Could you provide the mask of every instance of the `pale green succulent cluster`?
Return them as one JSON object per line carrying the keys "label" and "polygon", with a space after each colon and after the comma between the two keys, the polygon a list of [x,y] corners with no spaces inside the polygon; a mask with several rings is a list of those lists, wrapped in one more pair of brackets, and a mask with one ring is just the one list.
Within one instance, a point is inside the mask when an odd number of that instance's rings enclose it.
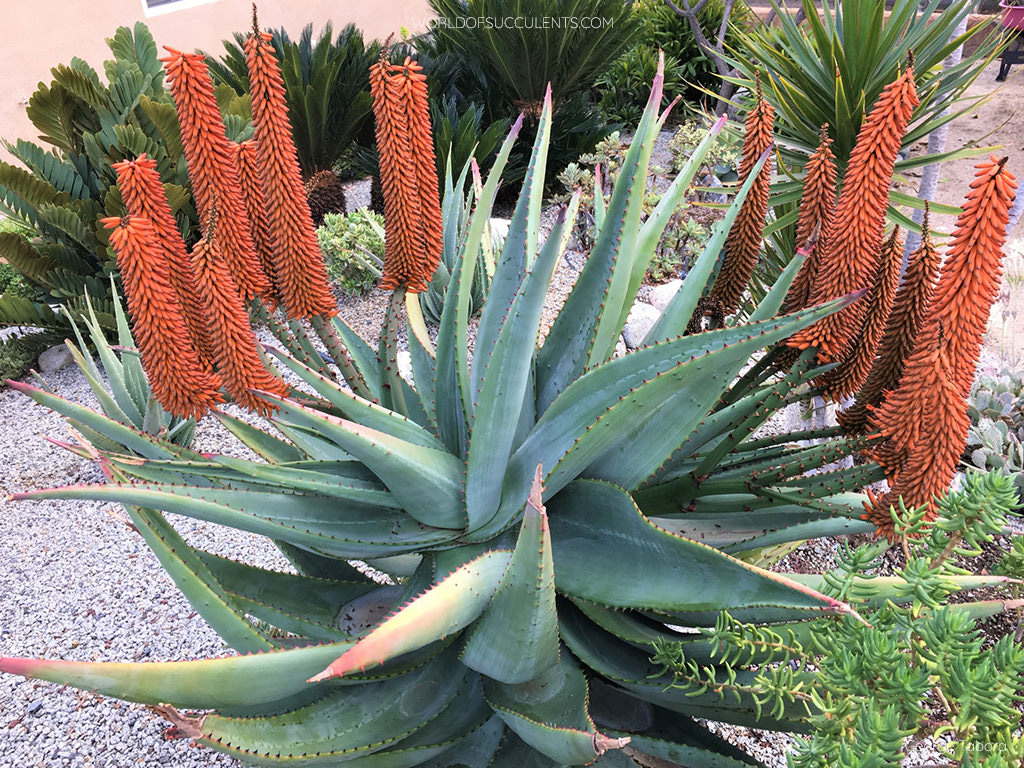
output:
{"label": "pale green succulent cluster", "polygon": [[[579,203],[572,199],[543,241],[539,229],[551,106],[546,101],[528,174],[495,268],[471,349],[468,330],[475,270],[498,182],[519,127],[514,127],[461,227],[459,205],[449,209],[446,263],[453,264],[435,345],[429,342],[416,299],[396,292],[376,351],[334,317],[336,370],[320,356],[300,324],[277,327],[288,348],[275,358],[306,385],[291,398],[265,397],[278,408],[264,430],[222,413],[217,416],[260,460],[201,454],[117,418],[122,399],[146,400],[134,365],[123,366],[128,385],[103,402],[107,416],[20,384],[30,397],[63,413],[82,438],[75,450],[99,460],[110,483],[33,492],[25,497],[95,499],[125,503],[134,524],[195,608],[241,656],[192,662],[129,664],[55,662],[4,658],[0,669],[153,705],[196,741],[258,765],[351,766],[355,768],[626,765],[741,766],[752,760],[695,721],[695,717],[788,730],[807,729],[807,711],[793,706],[766,714],[750,695],[723,698],[717,690],[681,691],[649,661],[658,642],[686,642],[688,659],[713,663],[708,638],[685,627],[711,627],[722,609],[742,621],[792,625],[850,609],[819,592],[823,576],[783,577],[759,568],[807,537],[869,531],[856,490],[881,474],[872,464],[815,475],[805,473],[859,448],[859,439],[801,446],[799,439],[836,436],[833,430],[758,438],[753,434],[775,410],[805,393],[819,372],[807,355],[782,375],[762,351],[839,307],[840,302],[777,318],[795,263],[745,323],[691,336],[683,332],[708,284],[745,187],[641,348],[616,359],[615,346],[658,241],[722,126],[715,125],[650,217],[642,217],[648,161],[661,126],[659,77],[608,204],[597,198],[595,246],[568,299],[545,335],[541,309]],[[269,571],[191,547],[167,523],[167,511],[264,535],[293,563],[295,573]],[[413,374],[407,382],[396,365],[401,326],[406,313]],[[390,578],[374,581],[350,561],[363,561]],[[895,593],[891,582],[880,582],[879,597]],[[178,709],[215,711],[192,718]]]}

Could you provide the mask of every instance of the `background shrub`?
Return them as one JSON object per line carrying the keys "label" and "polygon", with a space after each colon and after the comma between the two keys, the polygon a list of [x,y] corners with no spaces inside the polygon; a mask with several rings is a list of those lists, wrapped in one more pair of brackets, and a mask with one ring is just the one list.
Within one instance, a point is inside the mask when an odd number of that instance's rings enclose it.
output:
{"label": "background shrub", "polygon": [[317,230],[317,236],[325,261],[329,278],[341,287],[345,293],[355,296],[361,295],[372,286],[381,275],[384,252],[384,220],[382,216],[367,209],[358,209],[349,215],[329,214],[324,217],[324,222]]}

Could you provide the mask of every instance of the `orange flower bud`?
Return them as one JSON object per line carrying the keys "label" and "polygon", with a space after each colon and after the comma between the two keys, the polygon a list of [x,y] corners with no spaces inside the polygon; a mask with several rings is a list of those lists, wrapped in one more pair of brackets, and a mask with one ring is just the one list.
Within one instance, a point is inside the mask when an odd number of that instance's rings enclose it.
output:
{"label": "orange flower bud", "polygon": [[213,207],[217,207],[218,229],[230,273],[243,298],[249,299],[265,293],[270,286],[267,276],[263,273],[255,251],[242,197],[239,176],[234,164],[209,73],[204,57],[198,54],[186,54],[166,47],[171,55],[163,58],[181,129],[182,142],[202,227],[207,231]]}
{"label": "orange flower bud", "polygon": [[867,378],[872,367],[892,309],[899,283],[904,246],[903,239],[899,237],[899,228],[895,227],[879,253],[875,282],[867,299],[864,324],[855,342],[851,353],[838,368],[832,370],[824,377],[827,397],[837,402],[857,392]]}
{"label": "orange flower bud", "polygon": [[274,259],[273,242],[267,216],[267,206],[260,175],[258,153],[255,141],[251,139],[240,143],[230,142],[238,173],[251,231],[253,243],[263,271],[269,279],[272,286],[263,298],[275,299],[279,298],[276,294],[276,268]]}
{"label": "orange flower bud", "polygon": [[191,341],[171,280],[163,245],[158,241],[150,223],[144,217],[102,218],[101,223],[110,231],[110,242],[116,252],[133,327],[133,333],[153,395],[165,410],[179,417],[199,419],[212,407],[221,401],[218,378],[201,364]]}
{"label": "orange flower bud", "polygon": [[[735,312],[756,266],[762,245],[763,230],[767,213],[771,172],[770,160],[757,177],[743,203],[726,240],[724,261],[710,293],[710,298],[718,300],[726,314]],[[765,101],[758,80],[755,106],[747,113],[739,179],[740,186],[746,181],[760,157],[773,143],[774,108]]]}
{"label": "orange flower bud", "polygon": [[[919,103],[915,88],[913,66],[908,66],[904,73],[884,89],[861,128],[845,174],[843,186],[835,211],[824,232],[825,245],[808,304],[819,304],[867,288],[871,285],[883,236],[890,184],[901,143],[915,106]],[[867,303],[862,296],[858,301],[796,334],[788,344],[799,349],[817,346],[819,358],[826,363],[845,360],[862,326]]]}
{"label": "orange flower bud", "polygon": [[287,111],[283,78],[268,34],[259,32],[254,12],[254,30],[244,44],[249,73],[259,175],[262,180],[268,229],[273,256],[274,282],[286,311],[293,319],[336,315],[337,303],[330,287],[305,194]]}
{"label": "orange flower bud", "polygon": [[827,223],[832,217],[835,205],[837,173],[835,159],[831,149],[832,141],[827,132],[828,125],[824,124],[821,129],[819,146],[809,159],[804,168],[804,185],[801,197],[795,236],[797,248],[802,248],[817,235],[817,240],[789,290],[785,302],[785,312],[795,312],[808,306],[811,292],[825,246],[822,236]]}
{"label": "orange flower bud", "polygon": [[442,247],[442,228],[434,150],[427,106],[426,79],[418,64],[408,59],[401,65],[389,65],[385,49],[379,62],[369,69],[375,119],[381,181],[385,204],[386,240],[384,267],[380,285],[385,291],[404,286],[411,292],[423,292],[439,264]]}
{"label": "orange flower bud", "polygon": [[906,360],[912,352],[925,318],[938,275],[942,257],[931,241],[928,220],[927,210],[922,225],[922,245],[911,255],[882,339],[879,345],[879,354],[853,405],[838,415],[839,423],[852,433],[866,432],[869,410],[881,403],[884,393],[897,387]]}
{"label": "orange flower bud", "polygon": [[225,263],[218,240],[201,239],[191,250],[191,264],[197,278],[196,288],[209,319],[214,353],[218,370],[228,393],[237,404],[265,415],[275,408],[251,392],[252,389],[263,390],[283,397],[288,393],[283,381],[269,371],[260,355],[258,345],[240,296]]}
{"label": "orange flower bud", "polygon": [[171,283],[179,303],[192,344],[204,365],[212,368],[213,361],[205,315],[196,295],[194,287],[195,282],[188,256],[187,249],[167,200],[157,169],[157,162],[143,154],[133,161],[128,160],[112,165],[118,176],[118,186],[130,216],[148,219],[156,240],[163,249]]}

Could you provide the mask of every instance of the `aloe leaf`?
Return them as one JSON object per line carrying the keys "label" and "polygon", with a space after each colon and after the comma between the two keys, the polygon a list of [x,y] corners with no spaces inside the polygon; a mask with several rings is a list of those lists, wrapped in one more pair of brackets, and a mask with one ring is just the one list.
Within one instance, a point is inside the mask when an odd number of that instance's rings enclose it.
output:
{"label": "aloe leaf", "polygon": [[559,645],[555,601],[556,597],[550,533],[546,514],[542,504],[541,470],[538,466],[516,545],[506,574],[496,594],[480,618],[473,626],[461,655],[462,663],[492,679],[507,683],[523,683],[537,676],[558,661]]}
{"label": "aloe leaf", "polygon": [[371,394],[375,397],[380,398],[381,388],[378,363],[376,354],[368,344],[339,317],[336,315],[329,320],[334,331],[338,334],[359,374],[365,382]]}
{"label": "aloe leaf", "polygon": [[[666,388],[667,381],[676,377],[669,374],[647,383],[636,392],[624,398],[604,417],[600,417],[575,450],[583,456],[600,444],[604,448],[588,465],[587,472],[632,490],[657,471],[672,455],[717,400],[725,383],[732,380],[755,349],[781,340],[812,322],[808,316],[800,317],[790,315],[780,319],[774,329],[689,364],[689,377],[674,391]],[[827,314],[843,304],[834,302],[817,310]],[[564,460],[568,468],[578,463],[571,451]],[[674,419],[676,429],[665,429],[667,419]]]}
{"label": "aloe leaf", "polygon": [[0,658],[0,671],[72,686],[104,695],[152,705],[165,704],[193,709],[229,709],[274,703],[309,688],[306,678],[353,644],[345,642],[198,661],[130,663],[114,662],[82,662],[28,659],[6,657]]}
{"label": "aloe leaf", "polygon": [[[675,535],[657,527],[644,517],[625,490],[598,480],[579,480],[567,487],[550,502],[556,585],[560,593],[614,607],[678,610],[728,610],[754,605],[775,605],[810,612],[845,612],[849,608],[791,579],[741,563],[706,545]],[[614,551],[615,569],[602,561]],[[714,572],[717,578],[709,581],[705,574]]]}
{"label": "aloe leaf", "polygon": [[484,694],[489,704],[511,730],[534,749],[560,765],[581,765],[590,763],[608,749],[622,745],[612,744],[598,732],[587,710],[588,685],[582,670],[570,654],[561,653],[559,662],[531,681],[516,686],[489,680],[484,681]]}
{"label": "aloe leaf", "polygon": [[431,424],[437,424],[436,395],[434,389],[434,380],[436,375],[435,358],[436,353],[433,349],[427,334],[419,301],[414,294],[407,294],[406,310],[409,321],[409,330],[408,339],[413,377],[422,408]]}
{"label": "aloe leaf", "polygon": [[664,83],[664,56],[659,50],[658,68],[647,104],[629,149],[626,154],[617,184],[628,174],[629,189],[627,205],[622,218],[605,219],[613,228],[604,227],[595,242],[594,251],[601,247],[605,234],[613,236],[612,247],[616,250],[610,279],[598,317],[591,347],[588,351],[586,368],[592,368],[612,357],[626,319],[654,251],[642,251],[637,247],[647,190],[649,164],[660,127],[659,112]]}
{"label": "aloe leaf", "polygon": [[472,370],[472,392],[480,392],[486,369],[499,334],[504,325],[527,272],[536,256],[538,247],[538,228],[541,212],[546,162],[550,130],[552,105],[549,86],[538,122],[536,137],[523,183],[481,315],[476,337]]}
{"label": "aloe leaf", "polygon": [[291,461],[297,461],[305,458],[305,454],[293,445],[241,420],[222,411],[216,410],[212,413],[223,426],[251,450],[269,462],[280,463]]}
{"label": "aloe leaf", "polygon": [[644,345],[683,334],[713,274],[729,231],[755,180],[762,171],[771,155],[771,147],[763,153],[735,197],[722,220],[717,223],[709,240],[700,256],[695,260],[680,288],[643,340]]}
{"label": "aloe leaf", "polygon": [[459,631],[477,619],[487,605],[501,581],[511,557],[509,552],[496,551],[485,554],[465,564],[425,592],[400,608],[310,681],[341,677],[353,672],[378,665],[391,658],[421,647]]}
{"label": "aloe leaf", "polygon": [[416,670],[401,676],[367,685],[350,686],[328,694],[314,703],[286,713],[264,717],[227,717],[215,714],[207,715],[198,724],[202,742],[221,751],[238,756],[250,763],[266,765],[286,764],[301,756],[308,765],[335,765],[341,757],[349,759],[382,750],[424,727],[453,701],[463,681],[466,669],[459,665],[453,653],[449,651]]}
{"label": "aloe leaf", "polygon": [[[638,226],[642,200],[646,192],[646,170],[651,150],[648,134],[655,119],[661,88],[659,74],[633,144],[627,152],[592,251],[570,294],[555,320],[537,357],[537,411],[542,414],[556,397],[586,370],[604,360],[606,343],[612,337],[607,325],[618,317],[632,265],[629,261],[633,255],[629,250]],[[620,255],[624,265],[616,269]],[[605,311],[609,319],[603,322]]]}
{"label": "aloe leaf", "polygon": [[[482,379],[479,402],[491,404],[508,403],[513,413],[518,410],[515,405],[523,403],[529,388],[533,360],[545,296],[561,250],[562,232],[566,224],[564,208],[559,215],[544,247],[517,291],[507,315],[502,323]],[[492,519],[499,505],[505,470],[513,448],[519,425],[516,420],[509,419],[505,407],[488,407],[480,410],[474,419],[467,456],[466,473],[466,509],[471,533]]]}
{"label": "aloe leaf", "polygon": [[446,396],[436,399],[437,425],[441,438],[452,453],[464,458],[469,427],[473,412],[471,382],[469,374],[467,325],[476,257],[486,225],[489,219],[500,177],[523,122],[523,115],[519,116],[502,145],[474,207],[464,239],[460,245],[453,273],[447,290],[438,333],[434,388],[434,392],[444,392]]}
{"label": "aloe leaf", "polygon": [[202,550],[195,550],[196,554],[223,589],[249,613],[286,631],[322,640],[344,639],[344,635],[338,628],[339,607],[360,596],[377,589],[379,585],[369,581],[339,581],[292,574],[259,568],[218,556]]}
{"label": "aloe leaf", "polygon": [[58,412],[74,424],[80,424],[93,430],[105,438],[138,454],[148,458],[167,459],[175,458],[182,453],[182,449],[168,444],[129,426],[122,424],[92,410],[71,402],[54,394],[21,382],[11,381],[8,385],[13,389],[23,393],[38,403]]}
{"label": "aloe leaf", "polygon": [[416,445],[443,450],[444,446],[437,438],[421,426],[400,413],[369,401],[348,390],[339,388],[336,383],[286,354],[276,353],[278,359],[349,419],[357,421],[365,426],[388,434]]}
{"label": "aloe leaf", "polygon": [[499,718],[494,715],[483,699],[479,675],[468,674],[463,685],[447,708],[423,727],[386,750],[348,761],[344,764],[353,768],[411,768],[416,765],[425,768],[484,768],[497,747],[505,729]]}
{"label": "aloe leaf", "polygon": [[442,528],[464,528],[466,520],[462,499],[464,465],[456,457],[445,451],[414,444],[357,423],[340,419],[296,404],[291,401],[264,394],[264,398],[278,406],[277,421],[315,431],[355,456],[381,479],[408,514],[426,525]]}
{"label": "aloe leaf", "polygon": [[492,713],[490,718],[482,725],[475,729],[435,759],[428,760],[419,764],[423,768],[454,768],[459,765],[468,768],[488,768],[499,749],[506,731],[502,720]]}
{"label": "aloe leaf", "polygon": [[[348,504],[343,507],[320,497],[172,486],[111,485],[75,486],[17,494],[15,498],[57,498],[101,500],[150,507],[240,529],[288,542],[297,546],[346,558],[359,558],[399,554],[450,541],[454,532],[428,528],[393,510],[378,510],[367,505]],[[226,505],[248,499],[245,509]],[[204,500],[204,495],[211,495],[228,503]]]}

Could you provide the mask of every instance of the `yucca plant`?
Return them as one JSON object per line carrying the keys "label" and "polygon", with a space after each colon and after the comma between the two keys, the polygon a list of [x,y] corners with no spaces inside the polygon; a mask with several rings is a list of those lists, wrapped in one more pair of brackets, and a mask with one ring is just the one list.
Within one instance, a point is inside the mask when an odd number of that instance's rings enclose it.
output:
{"label": "yucca plant", "polygon": [[[0,162],[0,207],[31,226],[31,233],[0,233],[0,255],[26,278],[36,294],[35,301],[9,293],[0,298],[0,325],[28,325],[69,332],[68,319],[86,311],[84,296],[89,295],[98,320],[112,334],[116,329],[109,277],[117,273],[99,217],[119,215],[125,210],[111,164],[143,154],[155,160],[170,205],[182,233],[190,240],[198,221],[189,190],[175,108],[164,88],[157,48],[147,27],[140,22],[134,28],[120,27],[108,42],[114,57],[103,64],[106,81],[86,62],[78,58],[52,68],[53,81],[40,85],[29,101],[27,113],[48,149],[24,139],[5,143],[9,151],[24,167]],[[239,141],[250,133],[247,102],[237,99],[229,88],[216,94],[229,134]],[[51,305],[66,306],[68,313],[55,313]]]}
{"label": "yucca plant", "polygon": [[[689,658],[712,660],[710,642],[681,628],[711,626],[722,609],[742,621],[780,623],[802,633],[850,607],[821,594],[822,575],[784,577],[759,568],[802,538],[871,530],[860,518],[863,497],[851,491],[881,476],[874,464],[810,476],[804,473],[864,445],[859,437],[803,448],[797,438],[837,436],[836,430],[757,439],[756,427],[821,373],[807,352],[781,376],[765,358],[743,371],[759,351],[839,309],[846,298],[782,317],[776,315],[800,262],[798,258],[746,324],[682,336],[708,281],[737,210],[764,164],[762,158],[642,349],[613,359],[614,347],[663,230],[720,130],[717,124],[646,220],[641,222],[648,164],[663,121],[660,73],[608,204],[597,198],[595,249],[547,335],[541,333],[541,307],[580,201],[571,199],[544,240],[539,223],[552,101],[544,99],[531,161],[471,346],[468,321],[474,271],[497,186],[521,124],[515,123],[476,199],[463,237],[442,239],[456,255],[435,345],[427,337],[416,297],[402,285],[394,292],[376,351],[330,312],[309,318],[339,367],[324,363],[300,322],[272,323],[288,350],[272,350],[280,368],[304,382],[288,396],[255,391],[269,417],[266,429],[216,411],[217,416],[259,460],[197,453],[25,384],[13,384],[36,401],[62,412],[80,436],[75,450],[98,459],[110,483],[31,492],[17,497],[97,499],[124,503],[134,524],[195,608],[242,657],[137,665],[0,658],[0,669],[150,704],[182,734],[255,765],[478,766],[650,765],[659,760],[698,766],[749,766],[750,758],[696,722],[694,717],[786,730],[807,730],[807,710],[787,705],[766,714],[752,696],[671,689],[649,660],[660,640],[683,641]],[[294,574],[267,570],[194,548],[177,535],[164,513],[181,514],[270,537],[294,565]],[[413,374],[404,380],[395,363],[405,313]],[[879,599],[899,596],[899,579],[869,585]],[[995,584],[1003,578],[953,578],[959,587]],[[384,575],[377,581],[351,563],[362,560]],[[191,717],[178,709],[216,711]]]}

